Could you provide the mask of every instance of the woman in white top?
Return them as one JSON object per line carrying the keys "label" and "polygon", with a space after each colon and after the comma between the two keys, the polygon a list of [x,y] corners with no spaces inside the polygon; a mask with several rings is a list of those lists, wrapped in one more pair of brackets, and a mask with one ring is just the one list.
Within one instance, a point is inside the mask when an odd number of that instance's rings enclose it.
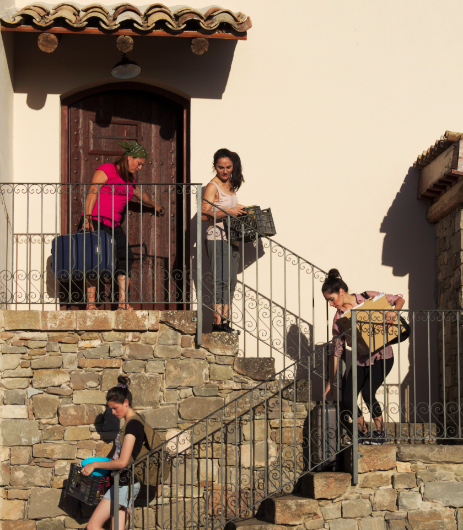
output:
{"label": "woman in white top", "polygon": [[[214,316],[213,331],[220,331],[231,332],[232,329],[229,324],[229,306],[232,302],[237,280],[237,274],[240,254],[238,245],[228,241],[223,221],[228,214],[234,217],[247,213],[239,203],[236,194],[244,181],[240,157],[235,153],[224,148],[219,150],[214,154],[213,165],[216,175],[205,189],[202,207],[202,220],[209,223],[206,239],[206,247],[214,276],[213,280],[214,284],[213,290],[215,294],[213,304]],[[214,209],[213,204],[221,209]]]}

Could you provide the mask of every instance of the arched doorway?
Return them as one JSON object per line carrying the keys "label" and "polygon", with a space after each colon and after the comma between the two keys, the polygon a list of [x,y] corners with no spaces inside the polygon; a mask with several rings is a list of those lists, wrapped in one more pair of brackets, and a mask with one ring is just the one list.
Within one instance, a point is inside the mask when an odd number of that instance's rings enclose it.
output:
{"label": "arched doorway", "polygon": [[[77,94],[62,101],[62,184],[71,184],[63,187],[61,217],[61,229],[63,234],[76,232],[82,215],[84,199],[95,170],[104,163],[116,161],[122,151],[118,143],[123,139],[140,141],[147,148],[149,158],[143,169],[137,173],[136,180],[148,195],[166,210],[165,217],[157,217],[151,209],[141,205],[137,200],[131,200],[120,223],[128,237],[128,243],[136,259],[132,271],[130,302],[136,309],[180,309],[184,305],[177,302],[186,301],[184,287],[186,280],[188,257],[188,226],[190,193],[180,183],[188,184],[188,135],[189,101],[162,90],[133,83],[117,83]],[[63,309],[83,309],[85,286],[81,285],[63,286]],[[100,282],[100,308],[111,309],[109,302],[117,300],[115,282],[110,279]]]}

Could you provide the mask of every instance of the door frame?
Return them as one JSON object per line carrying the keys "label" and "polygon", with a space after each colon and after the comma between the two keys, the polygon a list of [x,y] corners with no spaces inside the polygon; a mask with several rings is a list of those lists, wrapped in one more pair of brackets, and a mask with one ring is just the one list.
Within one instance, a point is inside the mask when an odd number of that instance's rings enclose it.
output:
{"label": "door frame", "polygon": [[137,90],[159,95],[180,105],[183,109],[183,183],[190,183],[190,113],[191,107],[190,100],[161,88],[141,83],[121,82],[119,83],[111,83],[84,90],[67,97],[61,99],[61,183],[66,183],[70,182],[69,164],[69,146],[70,142],[69,133],[69,107],[74,103],[86,97],[94,95],[102,92],[124,90]]}
{"label": "door frame", "polygon": [[[178,104],[183,109],[182,159],[182,183],[187,184],[191,182],[190,175],[190,119],[191,105],[190,100],[161,88],[143,83],[131,82],[117,82],[101,85],[81,91],[61,99],[61,156],[60,183],[71,183],[69,154],[70,144],[70,137],[69,114],[71,105],[82,99],[102,92],[126,90],[136,90],[161,96]],[[186,241],[190,242],[191,230],[190,231],[191,210],[189,202],[186,202],[185,227]],[[65,209],[61,207],[61,230],[67,226],[67,214]],[[169,309],[188,309],[189,304],[169,304]],[[185,250],[185,263],[188,264],[190,259],[190,247],[188,243]],[[71,309],[66,305],[61,305],[62,310]]]}

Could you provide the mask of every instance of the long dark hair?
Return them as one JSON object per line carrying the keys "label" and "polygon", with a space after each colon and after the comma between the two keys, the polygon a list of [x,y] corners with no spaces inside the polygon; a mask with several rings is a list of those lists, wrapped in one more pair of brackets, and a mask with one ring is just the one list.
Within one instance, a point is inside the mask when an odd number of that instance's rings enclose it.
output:
{"label": "long dark hair", "polygon": [[213,167],[214,171],[219,159],[224,158],[229,158],[233,164],[233,168],[232,172],[229,177],[228,181],[232,192],[236,193],[244,182],[244,178],[242,172],[242,167],[241,160],[238,154],[229,150],[225,148],[221,148],[214,154],[213,161]]}
{"label": "long dark hair", "polygon": [[331,294],[335,293],[335,294],[339,293],[340,289],[343,289],[348,294],[348,287],[346,283],[342,279],[341,275],[337,269],[331,269],[328,273],[327,277],[325,281],[322,286],[322,293],[327,292]]}
{"label": "long dark hair", "polygon": [[128,166],[128,155],[123,154],[115,163],[115,166],[118,173],[124,182],[129,183],[134,182],[134,177],[132,173],[130,173]]}
{"label": "long dark hair", "polygon": [[118,378],[118,385],[109,389],[106,395],[106,401],[109,402],[111,401],[119,404],[123,404],[127,398],[130,408],[132,405],[132,395],[129,389],[130,381],[128,377],[120,375]]}

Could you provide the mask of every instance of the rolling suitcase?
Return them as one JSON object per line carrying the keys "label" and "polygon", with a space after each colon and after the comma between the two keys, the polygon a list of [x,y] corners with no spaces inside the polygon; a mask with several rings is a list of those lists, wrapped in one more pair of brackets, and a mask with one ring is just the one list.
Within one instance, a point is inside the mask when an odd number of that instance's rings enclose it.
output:
{"label": "rolling suitcase", "polygon": [[114,273],[115,269],[114,242],[110,234],[102,231],[88,231],[86,232],[80,231],[75,234],[58,236],[52,241],[52,270],[59,280],[78,279],[83,279],[84,275],[88,278],[96,279],[98,275],[103,276],[110,276]]}
{"label": "rolling suitcase", "polygon": [[318,465],[317,471],[328,469],[337,470],[339,461],[336,454],[338,434],[337,413],[336,404],[325,402],[325,417],[323,422],[323,405],[321,404],[315,406],[312,411],[311,422],[311,445],[312,461],[313,465]]}

